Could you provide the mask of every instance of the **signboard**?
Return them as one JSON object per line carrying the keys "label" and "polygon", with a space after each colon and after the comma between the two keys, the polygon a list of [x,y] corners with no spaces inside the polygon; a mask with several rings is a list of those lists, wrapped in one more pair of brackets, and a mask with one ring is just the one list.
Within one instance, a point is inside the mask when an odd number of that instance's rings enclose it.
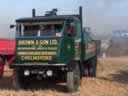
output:
{"label": "signboard", "polygon": [[59,42],[55,39],[51,40],[17,40],[17,54],[20,58],[20,60],[24,61],[28,61],[32,60],[33,61],[38,60],[36,61],[40,60],[38,61],[43,60],[52,60],[52,57],[56,55],[57,47],[58,43]]}
{"label": "signboard", "polygon": [[126,42],[127,42],[128,38],[128,31],[116,31],[112,33],[112,40],[114,41],[123,42],[121,41]]}

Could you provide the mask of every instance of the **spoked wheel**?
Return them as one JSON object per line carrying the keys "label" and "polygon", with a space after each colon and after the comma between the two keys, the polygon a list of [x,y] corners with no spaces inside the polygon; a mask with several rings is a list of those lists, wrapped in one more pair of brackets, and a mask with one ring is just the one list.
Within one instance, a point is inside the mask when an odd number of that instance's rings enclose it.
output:
{"label": "spoked wheel", "polygon": [[89,60],[88,65],[88,76],[92,77],[96,77],[96,73],[97,63],[97,57],[95,56]]}
{"label": "spoked wheel", "polygon": [[74,92],[79,90],[80,86],[80,69],[78,64],[77,63],[73,65],[75,66],[72,71],[68,72],[67,73],[67,83],[68,91],[70,92]]}
{"label": "spoked wheel", "polygon": [[29,79],[30,81],[29,77],[24,76],[24,71],[21,69],[16,68],[15,70],[14,68],[13,75],[13,84],[16,89],[24,89],[28,88],[28,87],[30,83]]}
{"label": "spoked wheel", "polygon": [[2,78],[4,69],[4,62],[2,58],[0,56],[0,78]]}

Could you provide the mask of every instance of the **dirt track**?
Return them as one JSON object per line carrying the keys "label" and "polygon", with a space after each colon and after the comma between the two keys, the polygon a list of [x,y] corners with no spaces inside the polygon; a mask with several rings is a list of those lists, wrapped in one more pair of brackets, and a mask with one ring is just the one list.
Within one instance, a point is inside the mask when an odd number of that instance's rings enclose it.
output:
{"label": "dirt track", "polygon": [[6,71],[4,77],[1,81],[0,79],[0,96],[128,96],[128,57],[122,57],[120,58],[115,58],[99,59],[99,62],[102,63],[98,65],[98,73],[97,78],[87,78],[87,77],[82,79],[82,82],[80,92],[74,93],[72,94],[67,92],[65,84],[59,84],[55,85],[53,82],[49,83],[50,82],[45,83],[39,82],[35,84],[33,84],[32,88],[28,90],[22,90],[18,91],[13,88],[12,82],[11,73],[7,72]]}

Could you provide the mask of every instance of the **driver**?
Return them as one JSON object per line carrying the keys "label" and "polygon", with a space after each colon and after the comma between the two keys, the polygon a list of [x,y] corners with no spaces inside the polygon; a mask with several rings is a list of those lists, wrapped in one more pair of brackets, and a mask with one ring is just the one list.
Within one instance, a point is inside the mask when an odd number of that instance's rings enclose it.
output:
{"label": "driver", "polygon": [[73,32],[73,27],[70,25],[68,25],[67,30],[67,34],[68,36],[72,36]]}

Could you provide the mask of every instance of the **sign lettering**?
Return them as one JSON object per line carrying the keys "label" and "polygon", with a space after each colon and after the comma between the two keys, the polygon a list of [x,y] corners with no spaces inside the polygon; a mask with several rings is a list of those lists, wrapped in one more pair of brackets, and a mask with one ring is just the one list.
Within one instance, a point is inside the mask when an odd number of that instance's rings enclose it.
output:
{"label": "sign lettering", "polygon": [[18,45],[17,50],[17,55],[19,55],[21,60],[23,61],[34,60],[38,60],[36,61],[41,60],[52,60],[52,57],[56,55],[57,53],[56,54],[57,49],[58,41],[55,39],[51,40],[19,40],[17,43],[17,47]]}

